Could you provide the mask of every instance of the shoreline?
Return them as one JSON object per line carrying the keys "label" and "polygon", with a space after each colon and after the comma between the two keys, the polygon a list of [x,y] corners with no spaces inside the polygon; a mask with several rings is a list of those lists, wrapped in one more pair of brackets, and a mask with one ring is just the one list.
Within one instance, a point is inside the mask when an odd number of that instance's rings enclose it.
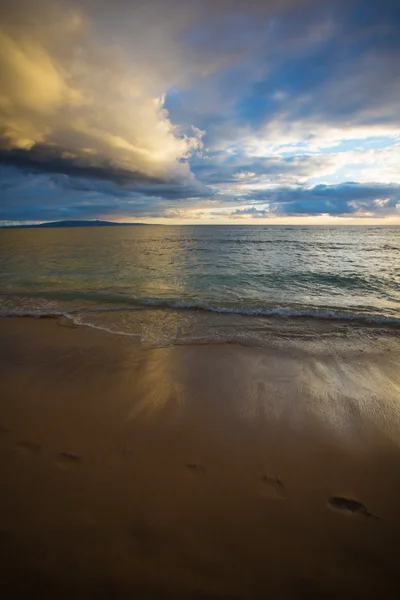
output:
{"label": "shoreline", "polygon": [[[368,351],[372,343],[384,340],[388,341],[388,351],[396,350],[399,337],[400,322],[390,320],[378,321],[353,318],[330,318],[310,316],[288,316],[275,315],[265,316],[207,311],[187,308],[179,309],[156,307],[142,307],[135,309],[119,308],[115,310],[86,309],[68,312],[36,314],[32,313],[18,314],[0,314],[0,321],[18,320],[53,321],[59,326],[74,329],[89,328],[114,336],[125,337],[146,347],[160,348],[175,346],[190,346],[235,344],[245,347],[254,347],[279,349],[282,345],[289,349],[291,343],[299,342],[305,348],[307,342],[336,337],[364,351]],[[160,330],[160,321],[165,318],[174,324],[158,339],[157,334]],[[129,315],[130,320],[120,325],[118,317]],[[148,326],[143,330],[142,321]]]}
{"label": "shoreline", "polygon": [[33,594],[43,598],[86,598],[230,598],[396,598],[399,592],[398,551],[400,539],[400,341],[397,337],[364,339],[364,348],[355,346],[351,336],[344,346],[333,338],[278,347],[243,346],[224,343],[156,348],[85,326],[60,327],[55,319],[12,318],[0,318],[0,370],[3,392],[0,404],[0,459],[2,490],[0,505],[1,588],[9,599]]}

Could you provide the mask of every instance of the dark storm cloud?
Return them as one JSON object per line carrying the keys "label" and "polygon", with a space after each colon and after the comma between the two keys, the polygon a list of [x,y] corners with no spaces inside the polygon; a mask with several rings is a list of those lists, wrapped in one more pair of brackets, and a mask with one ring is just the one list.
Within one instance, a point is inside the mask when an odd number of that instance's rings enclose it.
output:
{"label": "dark storm cloud", "polygon": [[69,176],[64,174],[40,172],[31,172],[11,166],[2,166],[0,181],[0,221],[34,221],[89,218],[117,216],[119,218],[160,217],[169,216],[170,212],[177,208],[184,209],[190,207],[192,203],[205,196],[207,191],[195,182],[192,186],[183,182],[168,184],[164,183],[131,187],[127,187],[108,180],[100,180]]}
{"label": "dark storm cloud", "polygon": [[31,173],[39,172],[52,173],[57,173],[72,176],[85,177],[89,179],[95,179],[106,180],[121,185],[130,185],[159,182],[160,180],[146,176],[143,172],[138,172],[113,165],[110,161],[105,160],[97,163],[83,157],[69,157],[65,151],[61,148],[42,144],[36,144],[32,150],[16,149],[0,152],[0,159],[3,165],[8,165],[17,167]]}

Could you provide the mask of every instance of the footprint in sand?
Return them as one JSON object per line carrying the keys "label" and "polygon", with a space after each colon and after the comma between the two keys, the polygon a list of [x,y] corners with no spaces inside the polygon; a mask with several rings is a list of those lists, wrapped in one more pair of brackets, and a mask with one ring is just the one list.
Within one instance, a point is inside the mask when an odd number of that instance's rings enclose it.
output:
{"label": "footprint in sand", "polygon": [[258,381],[260,382],[257,382],[257,388],[259,395],[263,395],[265,394],[267,390],[266,389],[266,383],[262,381]]}
{"label": "footprint in sand", "polygon": [[328,507],[332,510],[342,513],[349,516],[353,515],[359,517],[363,518],[367,518],[378,519],[379,517],[369,512],[365,506],[360,502],[356,500],[338,496],[333,496],[328,499]]}
{"label": "footprint in sand", "polygon": [[41,445],[33,442],[27,441],[20,441],[16,443],[18,450],[25,454],[38,454],[41,448]]}
{"label": "footprint in sand", "polygon": [[119,453],[122,458],[127,460],[132,458],[133,456],[133,452],[131,448],[125,443],[123,443],[120,448],[119,451]]}
{"label": "footprint in sand", "polygon": [[71,452],[60,452],[58,455],[57,460],[59,465],[64,468],[73,467],[71,466],[77,465],[82,461],[82,457],[81,456]]}
{"label": "footprint in sand", "polygon": [[198,463],[187,463],[186,466],[187,469],[194,474],[199,475],[204,475],[206,472],[206,468],[202,465]]}
{"label": "footprint in sand", "polygon": [[285,496],[285,487],[282,481],[277,477],[271,477],[264,474],[261,480],[261,494],[269,499],[283,499]]}

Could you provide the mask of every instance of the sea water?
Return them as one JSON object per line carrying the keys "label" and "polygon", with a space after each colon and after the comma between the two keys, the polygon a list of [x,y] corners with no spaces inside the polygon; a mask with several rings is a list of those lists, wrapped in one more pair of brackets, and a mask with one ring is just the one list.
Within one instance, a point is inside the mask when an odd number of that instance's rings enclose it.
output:
{"label": "sea water", "polygon": [[76,322],[154,342],[183,342],[190,339],[262,339],[268,330],[271,319],[284,329],[299,330],[299,320],[304,319],[374,323],[396,327],[400,325],[400,227],[386,226],[133,226],[127,227],[50,228],[46,229],[4,229],[0,231],[0,315],[38,316],[63,315]]}

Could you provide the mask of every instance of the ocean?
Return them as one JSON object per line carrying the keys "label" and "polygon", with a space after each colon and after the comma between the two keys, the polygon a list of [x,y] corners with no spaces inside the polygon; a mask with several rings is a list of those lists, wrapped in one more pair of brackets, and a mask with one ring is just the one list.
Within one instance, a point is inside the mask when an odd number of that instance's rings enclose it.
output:
{"label": "ocean", "polygon": [[150,344],[160,345],[196,341],[255,341],[261,343],[270,334],[272,322],[287,333],[300,332],[304,320],[376,324],[397,329],[400,325],[400,227],[366,226],[309,227],[301,226],[142,226],[38,229],[5,229],[0,231],[0,315],[5,316],[63,316],[75,323],[97,327],[117,334],[130,335]]}

